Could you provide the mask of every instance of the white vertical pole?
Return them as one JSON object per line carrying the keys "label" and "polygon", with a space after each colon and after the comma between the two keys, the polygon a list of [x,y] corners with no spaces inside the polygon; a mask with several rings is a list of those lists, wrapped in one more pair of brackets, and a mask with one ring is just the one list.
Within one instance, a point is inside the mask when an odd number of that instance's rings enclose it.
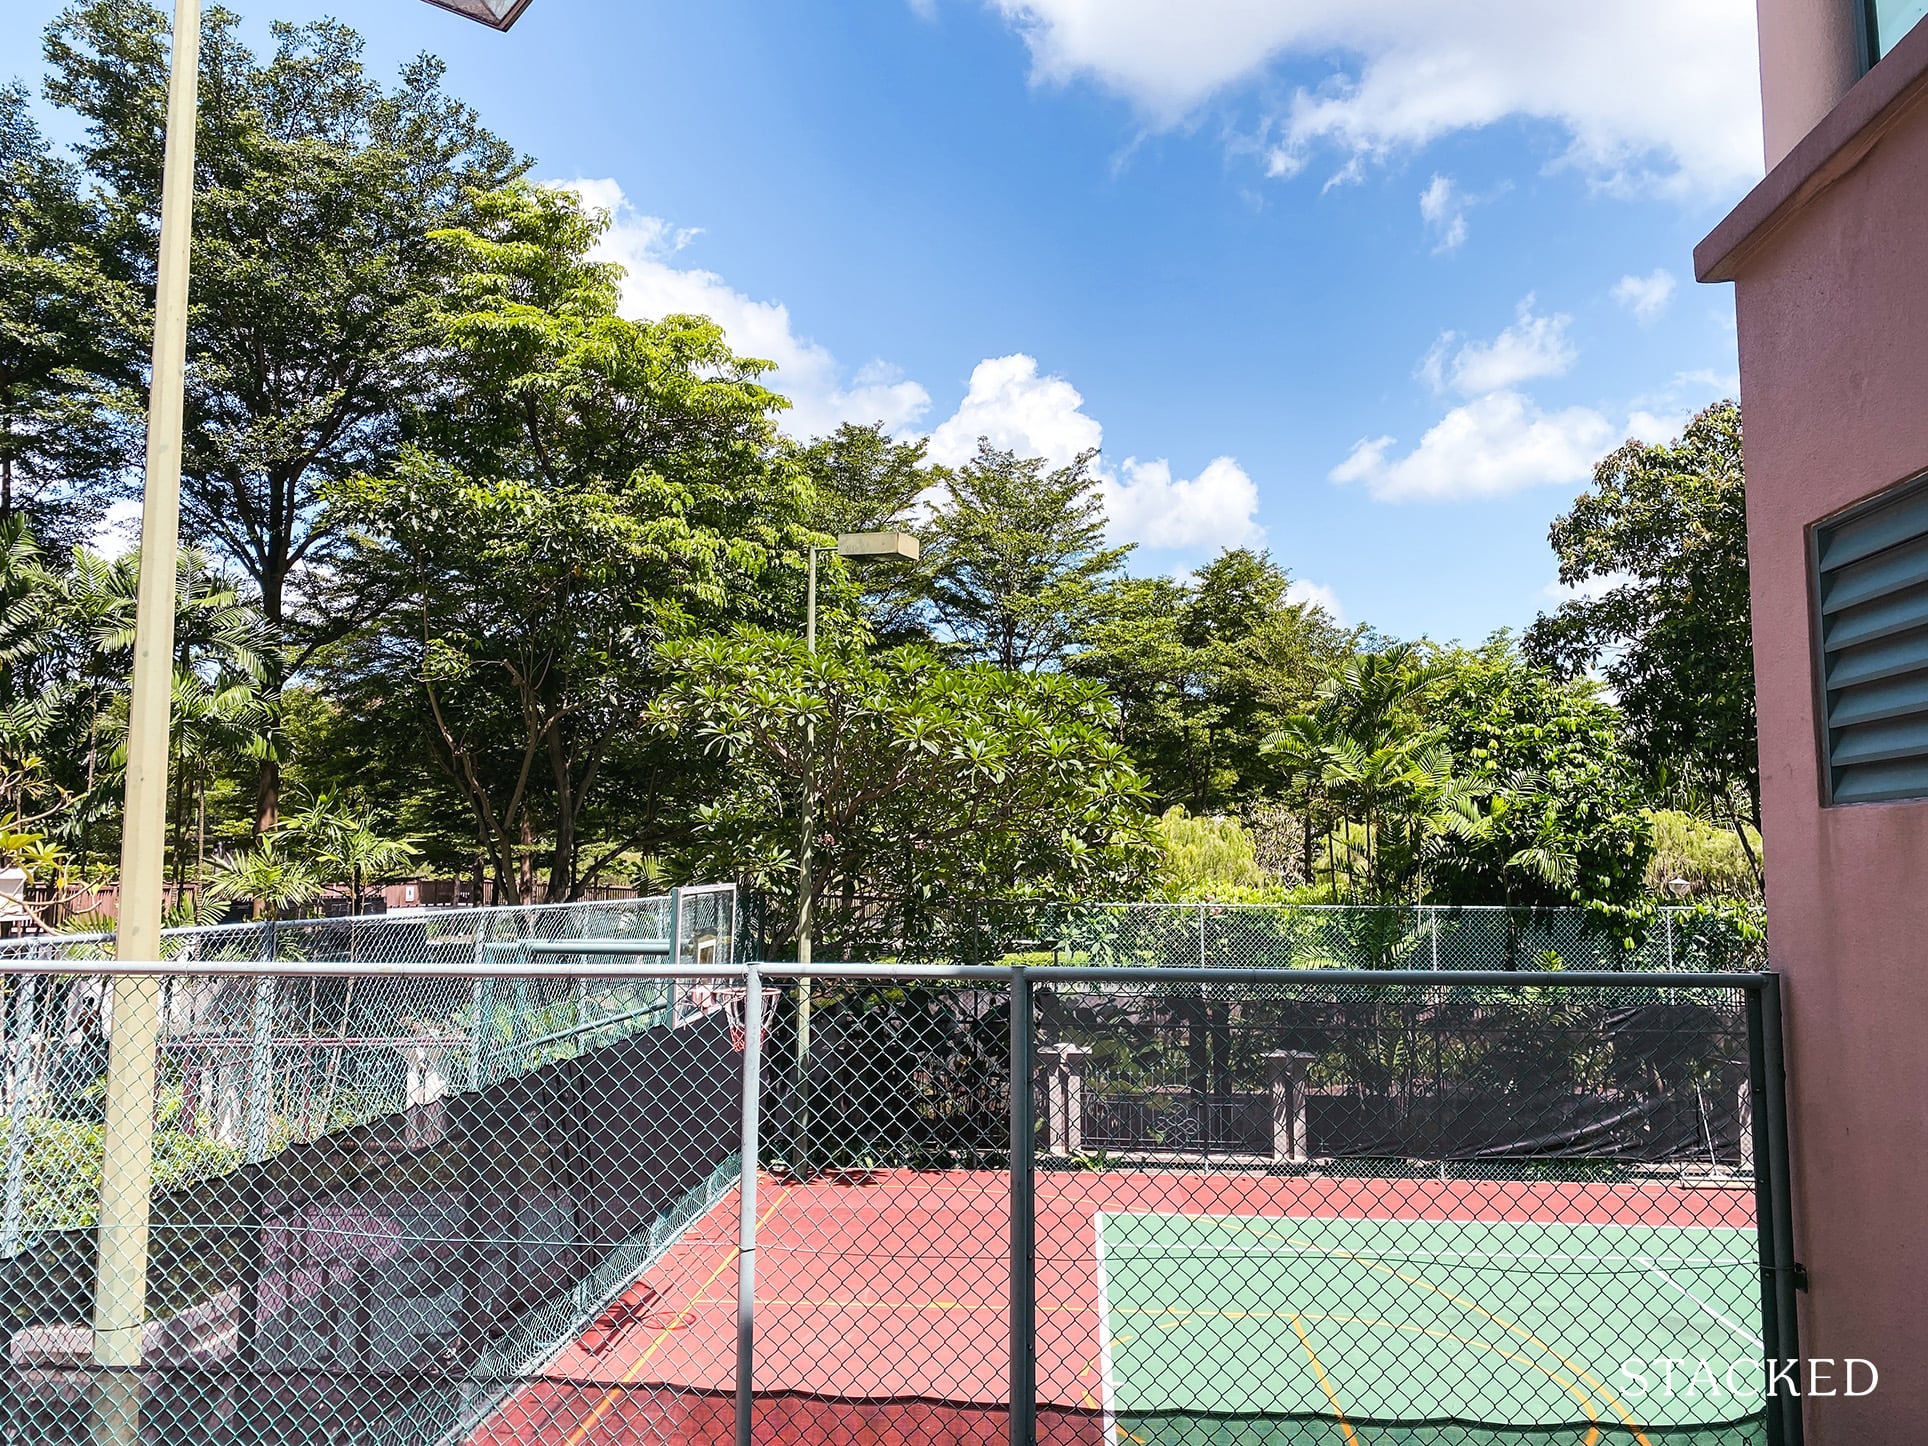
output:
{"label": "white vertical pole", "polygon": [[760,970],[751,964],[745,974],[744,1043],[741,1110],[739,1216],[735,1431],[736,1446],[751,1446],[753,1426],[755,1261],[757,1229],[757,1169],[759,1150],[761,1048],[763,1029],[763,1003]]}
{"label": "white vertical pole", "polygon": [[[117,946],[118,959],[144,962],[160,958],[186,342],[201,24],[201,0],[176,0],[169,85],[133,670],[130,695]],[[150,1224],[156,1044],[159,1032],[158,980],[130,976],[116,979],[103,1136],[103,1168],[94,1310],[94,1362],[107,1376],[96,1398],[96,1441],[131,1444],[140,1438],[137,1367],[141,1364]]]}

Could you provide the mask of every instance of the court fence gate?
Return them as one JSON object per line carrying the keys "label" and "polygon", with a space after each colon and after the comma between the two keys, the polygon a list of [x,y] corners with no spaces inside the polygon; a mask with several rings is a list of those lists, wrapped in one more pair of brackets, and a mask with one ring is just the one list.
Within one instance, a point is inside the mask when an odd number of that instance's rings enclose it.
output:
{"label": "court fence gate", "polygon": [[[1793,1258],[1777,976],[1770,974],[940,966],[737,964],[670,925],[669,937],[502,939],[458,962],[6,963],[8,1239],[0,1245],[0,1327],[9,1333],[0,1435],[6,1446],[193,1442],[200,1446],[580,1446],[860,1442],[1519,1446],[1546,1442],[1799,1443]],[[144,1009],[155,1033],[154,1071],[137,1109],[102,1068],[114,1036]],[[148,1152],[146,1196],[115,1196],[131,1141]]]}

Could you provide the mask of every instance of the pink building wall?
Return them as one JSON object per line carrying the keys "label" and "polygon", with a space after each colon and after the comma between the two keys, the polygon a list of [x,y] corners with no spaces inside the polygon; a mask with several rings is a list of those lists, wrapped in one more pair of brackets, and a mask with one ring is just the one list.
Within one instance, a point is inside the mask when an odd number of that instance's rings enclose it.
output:
{"label": "pink building wall", "polygon": [[1928,468],[1928,26],[1863,79],[1696,253],[1702,279],[1736,281],[1771,952],[1784,977],[1797,1251],[1813,1282],[1802,1302],[1802,1352],[1810,1357],[1866,1357],[1880,1369],[1880,1389],[1865,1398],[1812,1398],[1805,1404],[1809,1442],[1821,1446],[1928,1442],[1928,801],[1822,808],[1808,555],[1810,524]]}
{"label": "pink building wall", "polygon": [[1840,0],[1757,0],[1762,85],[1765,164],[1771,170],[1821,121],[1860,76],[1859,41],[1851,4]]}

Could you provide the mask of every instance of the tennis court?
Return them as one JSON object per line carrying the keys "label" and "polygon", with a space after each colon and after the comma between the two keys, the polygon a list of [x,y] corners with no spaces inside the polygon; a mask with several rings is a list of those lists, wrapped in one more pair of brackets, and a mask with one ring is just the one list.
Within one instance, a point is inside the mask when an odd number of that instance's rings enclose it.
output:
{"label": "tennis court", "polygon": [[[1040,1441],[1149,1446],[1170,1442],[1317,1443],[1737,1442],[1759,1439],[1758,1261],[1749,1195],[1652,1185],[1283,1178],[1255,1173],[1041,1172],[1037,1180],[1036,1351]],[[755,1440],[1001,1442],[1009,1387],[1008,1175],[998,1172],[896,1170],[800,1183],[769,1176],[759,1181]],[[732,1193],[471,1438],[475,1446],[608,1446],[636,1441],[729,1442],[735,1377],[737,1197]],[[1679,1362],[1672,1394],[1625,1373],[1670,1358]]]}

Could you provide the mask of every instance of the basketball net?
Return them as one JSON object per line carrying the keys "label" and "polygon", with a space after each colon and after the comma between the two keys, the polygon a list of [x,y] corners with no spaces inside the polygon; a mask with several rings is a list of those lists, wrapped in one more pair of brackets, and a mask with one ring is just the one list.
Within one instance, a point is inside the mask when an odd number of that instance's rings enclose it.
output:
{"label": "basketball net", "polygon": [[[740,1053],[745,1050],[748,1038],[747,1019],[747,1002],[749,992],[747,988],[718,988],[714,993],[725,1014],[733,1049]],[[765,1033],[781,994],[780,989],[762,989],[762,1028]]]}

